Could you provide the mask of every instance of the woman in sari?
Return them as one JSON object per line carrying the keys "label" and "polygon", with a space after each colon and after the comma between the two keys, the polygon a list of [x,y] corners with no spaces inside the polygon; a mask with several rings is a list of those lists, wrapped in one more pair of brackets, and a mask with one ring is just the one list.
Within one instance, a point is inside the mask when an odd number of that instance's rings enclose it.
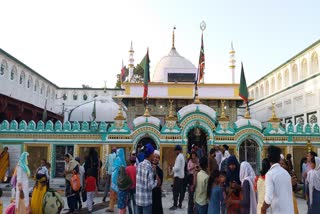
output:
{"label": "woman in sari", "polygon": [[48,170],[46,166],[46,162],[45,160],[41,160],[41,166],[37,169],[36,176],[35,174],[36,182],[33,191],[31,201],[31,213],[34,214],[41,214],[43,213],[43,209],[42,207],[44,196],[48,188],[49,175]]}
{"label": "woman in sari", "polygon": [[4,179],[7,171],[9,168],[9,156],[8,147],[4,147],[4,148],[0,155],[0,183],[3,182]]}
{"label": "woman in sari", "polygon": [[117,155],[115,160],[113,164],[112,171],[111,182],[110,199],[109,208],[105,211],[108,212],[114,212],[114,206],[116,202],[117,198],[118,187],[117,180],[118,182],[119,171],[120,167],[126,167],[126,164],[124,150],[123,148],[119,148],[121,149],[117,149],[116,155]]}
{"label": "woman in sari", "polygon": [[[28,213],[30,208],[29,205],[29,183],[28,178],[30,175],[30,170],[28,166],[28,159],[29,153],[27,152],[23,152],[20,156],[17,166],[17,173],[16,192],[16,199],[15,204],[16,210],[17,212],[19,208],[19,214]],[[26,210],[21,210],[22,208],[20,207],[25,207]],[[22,194],[25,198],[20,197]],[[20,203],[24,203],[20,205],[19,206]]]}

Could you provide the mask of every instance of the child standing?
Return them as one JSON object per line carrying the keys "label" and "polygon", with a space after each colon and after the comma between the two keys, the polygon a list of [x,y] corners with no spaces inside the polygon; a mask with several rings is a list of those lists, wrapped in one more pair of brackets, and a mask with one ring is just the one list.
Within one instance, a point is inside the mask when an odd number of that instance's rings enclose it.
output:
{"label": "child standing", "polygon": [[222,204],[224,198],[222,189],[220,186],[219,179],[220,173],[218,170],[214,170],[211,174],[209,178],[207,191],[207,195],[209,200],[208,213],[213,214],[220,214],[220,210],[221,202]]}
{"label": "child standing", "polygon": [[96,182],[96,178],[92,175],[94,175],[94,170],[91,168],[89,168],[88,171],[87,175],[88,175],[85,181],[85,189],[87,193],[87,204],[88,212],[91,213],[92,213],[92,209],[94,194],[97,189]]}

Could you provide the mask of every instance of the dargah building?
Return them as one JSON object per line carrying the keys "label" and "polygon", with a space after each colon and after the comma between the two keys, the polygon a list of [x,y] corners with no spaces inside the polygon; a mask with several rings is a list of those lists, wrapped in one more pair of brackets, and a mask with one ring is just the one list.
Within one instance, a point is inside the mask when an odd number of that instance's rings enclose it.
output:
{"label": "dargah building", "polygon": [[[320,102],[318,93],[320,93],[318,56],[320,52],[318,41],[266,76],[272,81],[272,72],[285,71],[286,66],[291,70],[292,61],[298,62],[297,58],[304,57],[308,63],[315,59],[318,67],[307,66],[317,70],[307,73],[304,78],[293,81],[290,73],[290,82],[277,91],[269,91],[264,100],[259,91],[259,80],[249,87],[250,98],[249,109],[243,108],[243,101],[239,94],[239,85],[234,82],[235,60],[235,50],[230,49],[230,70],[233,74],[233,80],[226,84],[198,83],[198,96],[196,96],[194,80],[199,68],[180,54],[174,44],[174,40],[168,53],[158,61],[148,86],[148,105],[145,107],[143,100],[143,82],[131,81],[133,73],[134,53],[132,45],[129,52],[129,74],[121,89],[95,88],[60,88],[0,48],[0,61],[1,65],[0,76],[0,151],[7,145],[10,155],[10,168],[14,167],[21,152],[26,151],[30,154],[29,164],[32,171],[36,169],[41,159],[47,159],[51,164],[51,175],[55,178],[61,177],[64,169],[64,154],[68,152],[83,159],[90,147],[95,147],[103,161],[113,146],[125,149],[126,156],[140,144],[152,143],[161,153],[161,165],[165,174],[165,179],[169,179],[168,166],[174,164],[175,156],[173,149],[175,145],[181,144],[185,155],[190,150],[192,143],[201,147],[207,152],[215,145],[229,144],[231,154],[236,155],[240,161],[246,160],[258,171],[269,144],[281,147],[283,155],[289,153],[293,154],[295,170],[299,177],[300,159],[311,149],[319,153],[320,143],[320,131],[318,123],[305,120],[304,124],[294,121],[294,113],[308,117],[303,107],[299,113],[292,111],[293,121],[288,121],[289,115],[282,116],[283,110],[278,114],[279,104],[284,105],[286,100],[281,101],[281,94],[296,94],[298,90],[305,91],[302,87],[314,86],[317,100],[315,106],[311,111],[317,116]],[[264,114],[257,113],[263,102],[265,107]],[[46,121],[42,122],[43,108],[47,117]],[[298,75],[301,66],[297,66]],[[306,96],[301,91],[302,99]],[[258,117],[263,115],[263,121]],[[95,118],[91,115],[94,110]],[[292,96],[291,101],[296,102]],[[250,112],[254,112],[251,117]]]}

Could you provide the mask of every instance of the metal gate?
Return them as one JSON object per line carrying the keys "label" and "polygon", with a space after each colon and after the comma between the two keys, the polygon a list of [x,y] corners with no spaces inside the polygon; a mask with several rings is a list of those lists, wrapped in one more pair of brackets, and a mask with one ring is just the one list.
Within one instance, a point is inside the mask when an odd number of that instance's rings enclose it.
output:
{"label": "metal gate", "polygon": [[252,167],[256,173],[257,174],[259,169],[258,162],[259,148],[257,143],[252,139],[245,139],[241,144],[239,150],[239,156],[240,162],[245,161],[247,161]]}

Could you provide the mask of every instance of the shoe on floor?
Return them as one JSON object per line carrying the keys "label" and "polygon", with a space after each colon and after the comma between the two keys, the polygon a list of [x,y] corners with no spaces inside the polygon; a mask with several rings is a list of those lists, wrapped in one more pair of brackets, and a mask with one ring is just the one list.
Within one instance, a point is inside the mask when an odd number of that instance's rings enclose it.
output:
{"label": "shoe on floor", "polygon": [[170,210],[177,210],[177,207],[175,206],[173,206],[168,209]]}

